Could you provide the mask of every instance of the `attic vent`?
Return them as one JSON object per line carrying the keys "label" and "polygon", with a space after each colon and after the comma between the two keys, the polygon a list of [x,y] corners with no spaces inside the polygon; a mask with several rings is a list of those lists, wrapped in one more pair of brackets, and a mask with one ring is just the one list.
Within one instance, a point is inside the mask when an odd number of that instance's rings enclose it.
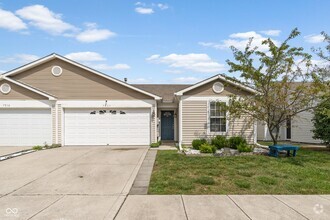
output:
{"label": "attic vent", "polygon": [[51,72],[52,70],[52,74],[55,76],[60,76],[62,73],[62,68],[59,66],[53,66]]}
{"label": "attic vent", "polygon": [[11,86],[9,84],[5,83],[1,85],[0,88],[1,93],[6,94],[8,94],[11,90]]}
{"label": "attic vent", "polygon": [[215,82],[213,85],[213,91],[216,93],[221,93],[224,89],[224,85],[220,82]]}

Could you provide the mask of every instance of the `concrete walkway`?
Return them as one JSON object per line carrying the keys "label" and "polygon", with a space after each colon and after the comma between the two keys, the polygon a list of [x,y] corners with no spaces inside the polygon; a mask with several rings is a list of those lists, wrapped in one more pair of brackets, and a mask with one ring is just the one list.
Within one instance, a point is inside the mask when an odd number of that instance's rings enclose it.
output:
{"label": "concrete walkway", "polygon": [[137,195],[129,195],[126,199],[115,219],[121,220],[132,219],[136,219],[140,220],[147,219],[174,219],[178,220],[183,219],[195,220],[208,219],[258,219],[262,220],[283,219],[293,220],[294,219],[322,219],[326,220],[330,219],[330,195],[227,195]]}
{"label": "concrete walkway", "polygon": [[157,151],[153,150],[149,150],[142,164],[134,182],[129,194],[134,195],[145,195],[148,193],[148,189],[151,176],[156,157],[157,153]]}

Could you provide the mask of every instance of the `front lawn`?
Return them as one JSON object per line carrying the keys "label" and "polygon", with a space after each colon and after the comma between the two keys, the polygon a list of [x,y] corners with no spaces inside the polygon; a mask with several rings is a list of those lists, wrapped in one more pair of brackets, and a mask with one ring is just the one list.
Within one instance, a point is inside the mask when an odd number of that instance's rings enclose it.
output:
{"label": "front lawn", "polygon": [[158,151],[156,161],[152,175],[149,188],[149,194],[330,194],[330,151],[315,151],[300,149],[295,158],[276,158],[258,155],[250,156],[222,157],[187,157],[174,151]]}

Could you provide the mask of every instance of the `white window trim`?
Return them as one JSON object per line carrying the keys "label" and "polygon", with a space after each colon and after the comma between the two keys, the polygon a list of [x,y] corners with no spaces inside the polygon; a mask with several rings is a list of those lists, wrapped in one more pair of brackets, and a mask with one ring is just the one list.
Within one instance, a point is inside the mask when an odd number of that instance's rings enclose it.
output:
{"label": "white window trim", "polygon": [[218,98],[209,99],[207,102],[207,134],[208,136],[223,135],[227,136],[228,135],[229,125],[229,114],[227,110],[226,114],[226,131],[224,132],[211,132],[210,129],[210,103],[213,102],[224,102],[227,106],[229,103],[229,98],[227,97],[216,97]]}

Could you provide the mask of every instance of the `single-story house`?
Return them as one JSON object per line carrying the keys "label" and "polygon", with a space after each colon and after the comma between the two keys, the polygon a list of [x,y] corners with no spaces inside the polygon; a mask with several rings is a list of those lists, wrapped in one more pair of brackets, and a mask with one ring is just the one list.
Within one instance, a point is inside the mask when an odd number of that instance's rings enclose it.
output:
{"label": "single-story house", "polygon": [[247,123],[248,117],[243,117],[236,119],[230,118],[217,102],[227,103],[231,94],[242,96],[254,94],[255,90],[221,75],[217,75],[193,85],[133,85],[107,75],[57,54],[52,54],[43,58],[0,75],[0,146],[30,146],[47,144],[80,145],[148,145],[159,140],[176,142],[180,144],[190,145],[193,139],[211,137],[216,135],[239,136],[245,137],[249,143],[254,143],[257,138],[257,132],[256,123]]}
{"label": "single-story house", "polygon": [[[306,143],[319,144],[323,142],[318,139],[313,139],[313,134],[312,130],[314,127],[312,120],[314,116],[313,111],[303,111],[296,116],[292,118],[288,119],[284,125],[280,127],[279,138],[280,141],[286,141]],[[259,121],[257,127],[257,139],[261,141],[270,141],[272,140],[266,123],[264,123]]]}

